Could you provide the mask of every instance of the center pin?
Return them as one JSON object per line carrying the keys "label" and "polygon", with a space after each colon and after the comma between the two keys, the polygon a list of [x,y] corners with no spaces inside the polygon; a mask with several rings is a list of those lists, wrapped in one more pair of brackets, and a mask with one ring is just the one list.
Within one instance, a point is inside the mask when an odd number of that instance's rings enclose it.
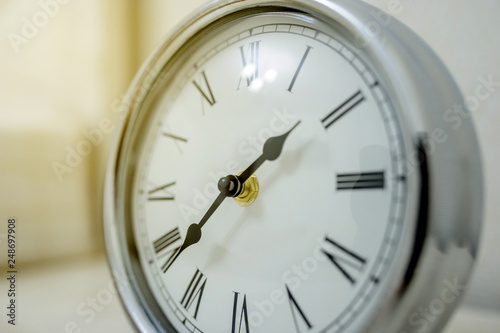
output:
{"label": "center pin", "polygon": [[259,189],[259,182],[257,177],[253,174],[247,179],[243,185],[243,190],[238,196],[233,198],[237,204],[244,207],[252,204],[256,199],[258,195]]}

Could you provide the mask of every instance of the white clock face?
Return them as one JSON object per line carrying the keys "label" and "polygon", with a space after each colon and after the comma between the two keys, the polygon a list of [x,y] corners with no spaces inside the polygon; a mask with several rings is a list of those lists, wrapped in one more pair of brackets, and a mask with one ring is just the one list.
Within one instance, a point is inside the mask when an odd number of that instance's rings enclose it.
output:
{"label": "white clock face", "polygon": [[[145,139],[134,181],[132,216],[136,244],[144,274],[160,308],[177,332],[330,332],[353,331],[356,322],[376,306],[403,234],[408,181],[403,166],[405,154],[401,130],[390,101],[375,73],[334,30],[302,15],[265,14],[242,18],[208,33],[189,50],[171,71],[176,73],[153,105],[156,120],[143,135]],[[257,198],[249,206],[241,206],[231,197],[224,197],[218,187],[219,180],[229,175],[236,176],[251,166],[259,185]],[[261,157],[268,138],[280,136],[285,140],[272,143],[275,152],[282,148],[276,159]],[[199,236],[187,230],[192,224],[202,232]]]}

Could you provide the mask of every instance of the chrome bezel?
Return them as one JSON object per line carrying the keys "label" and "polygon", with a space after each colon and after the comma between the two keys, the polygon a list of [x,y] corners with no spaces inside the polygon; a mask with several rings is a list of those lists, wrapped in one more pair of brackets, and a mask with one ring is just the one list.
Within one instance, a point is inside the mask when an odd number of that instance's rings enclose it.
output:
{"label": "chrome bezel", "polygon": [[[346,37],[359,43],[359,52],[365,55],[377,69],[391,99],[395,104],[404,133],[408,157],[423,152],[426,158],[426,177],[422,177],[421,170],[416,170],[409,186],[419,189],[426,203],[414,202],[408,205],[409,243],[401,247],[400,261],[391,273],[395,282],[387,289],[384,303],[378,305],[375,317],[359,332],[439,332],[459,302],[450,303],[434,320],[421,325],[414,325],[410,318],[422,307],[429,307],[449,287],[447,283],[466,285],[477,254],[482,216],[482,177],[479,150],[472,123],[465,117],[460,128],[453,130],[443,117],[444,112],[456,104],[466,105],[453,79],[443,64],[430,48],[415,34],[394,18],[385,26],[379,25],[378,32],[369,28],[377,20],[373,14],[377,9],[360,1],[346,0],[225,0],[211,2],[202,8],[176,29],[160,46],[145,63],[132,84],[120,112],[124,116],[117,127],[118,135],[114,138],[105,181],[104,206],[105,233],[109,260],[123,303],[136,326],[141,332],[175,332],[161,314],[146,306],[150,300],[140,292],[144,280],[134,274],[137,268],[122,226],[125,194],[117,191],[126,171],[119,169],[123,151],[131,143],[128,131],[140,113],[147,91],[151,90],[163,67],[177,50],[205,27],[229,15],[254,8],[268,8],[278,10],[286,8],[300,11],[343,29]],[[432,136],[439,128],[447,139],[434,145],[419,146],[418,142]]]}

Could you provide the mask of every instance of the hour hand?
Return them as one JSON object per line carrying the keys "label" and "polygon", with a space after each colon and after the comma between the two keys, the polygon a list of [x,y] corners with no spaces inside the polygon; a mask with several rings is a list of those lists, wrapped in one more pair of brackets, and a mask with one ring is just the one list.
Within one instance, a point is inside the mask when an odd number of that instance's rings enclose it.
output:
{"label": "hour hand", "polygon": [[267,160],[270,161],[276,160],[280,155],[287,137],[300,123],[299,120],[289,131],[279,136],[269,138],[264,144],[263,148],[263,152],[260,157],[238,176],[230,175],[223,177],[219,180],[218,186],[220,193],[208,210],[202,218],[199,223],[190,225],[187,231],[186,236],[182,245],[177,251],[169,260],[165,266],[164,271],[165,273],[176,260],[182,252],[191,246],[199,242],[202,236],[202,228],[212,215],[222,203],[226,197],[236,197],[242,192],[244,182]]}
{"label": "hour hand", "polygon": [[263,147],[263,153],[245,170],[238,176],[239,182],[243,183],[266,161],[273,161],[277,159],[280,155],[282,151],[285,141],[290,133],[299,125],[301,121],[298,121],[290,130],[283,134],[279,136],[272,137],[266,140]]}

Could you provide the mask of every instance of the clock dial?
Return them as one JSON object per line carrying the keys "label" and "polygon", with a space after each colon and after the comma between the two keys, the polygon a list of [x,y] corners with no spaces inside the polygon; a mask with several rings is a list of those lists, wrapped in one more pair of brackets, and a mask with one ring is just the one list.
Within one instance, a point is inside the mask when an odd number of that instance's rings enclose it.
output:
{"label": "clock dial", "polygon": [[[403,231],[407,190],[403,165],[405,152],[398,122],[389,99],[373,68],[332,28],[303,14],[267,14],[242,17],[207,31],[204,39],[193,40],[166,69],[150,107],[154,116],[143,136],[133,188],[132,217],[137,250],[149,287],[162,311],[178,332],[331,332],[354,331],[356,318],[367,316],[379,300]],[[252,181],[255,195],[251,200],[244,196]]]}

